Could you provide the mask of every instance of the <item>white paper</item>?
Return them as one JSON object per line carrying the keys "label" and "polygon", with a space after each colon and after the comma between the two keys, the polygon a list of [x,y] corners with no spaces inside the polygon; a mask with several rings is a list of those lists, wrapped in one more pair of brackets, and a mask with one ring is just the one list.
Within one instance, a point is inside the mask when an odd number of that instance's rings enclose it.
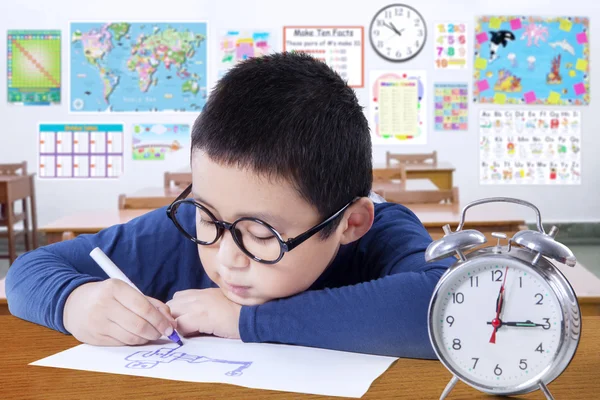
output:
{"label": "white paper", "polygon": [[227,383],[252,388],[334,396],[341,396],[358,398],[364,395],[374,380],[382,374],[397,358],[288,345],[247,343],[236,340],[208,337],[185,338],[182,348],[168,341],[159,341],[146,346],[102,347],[83,344],[37,361],[29,365],[53,367],[148,377],[193,382],[214,382]]}

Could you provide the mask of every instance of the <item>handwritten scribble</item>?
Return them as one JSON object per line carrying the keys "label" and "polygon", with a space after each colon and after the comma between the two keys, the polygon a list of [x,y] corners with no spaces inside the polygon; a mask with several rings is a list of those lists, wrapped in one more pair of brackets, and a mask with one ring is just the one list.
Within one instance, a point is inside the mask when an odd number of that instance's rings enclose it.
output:
{"label": "handwritten scribble", "polygon": [[160,364],[167,364],[176,361],[183,361],[194,364],[210,362],[226,364],[239,365],[239,367],[234,370],[226,372],[225,375],[230,376],[241,376],[244,370],[250,367],[252,363],[251,361],[234,361],[205,357],[176,351],[180,347],[172,348],[168,348],[164,347],[153,351],[138,351],[126,357],[125,360],[130,362],[124,367],[134,369],[150,369],[155,367]]}

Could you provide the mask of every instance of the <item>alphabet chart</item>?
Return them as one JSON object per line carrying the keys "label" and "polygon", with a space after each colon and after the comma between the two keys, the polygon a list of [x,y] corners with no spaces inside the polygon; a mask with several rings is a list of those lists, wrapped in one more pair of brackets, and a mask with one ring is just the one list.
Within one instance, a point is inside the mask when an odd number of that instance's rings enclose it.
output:
{"label": "alphabet chart", "polygon": [[435,130],[442,131],[466,131],[468,127],[468,84],[452,83],[436,83],[434,86],[434,118]]}
{"label": "alphabet chart", "polygon": [[480,110],[480,179],[482,184],[581,184],[581,115],[579,111],[535,110]]}
{"label": "alphabet chart", "polygon": [[438,23],[435,28],[434,47],[434,64],[436,69],[458,69],[462,70],[468,68],[467,57],[467,48],[468,44],[467,35],[467,23]]}

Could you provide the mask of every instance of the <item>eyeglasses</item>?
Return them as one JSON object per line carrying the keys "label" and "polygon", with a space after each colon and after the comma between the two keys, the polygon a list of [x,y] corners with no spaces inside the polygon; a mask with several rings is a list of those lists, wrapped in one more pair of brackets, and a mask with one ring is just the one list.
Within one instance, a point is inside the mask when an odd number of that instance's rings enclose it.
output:
{"label": "eyeglasses", "polygon": [[[320,231],[342,214],[352,204],[360,197],[355,198],[335,213],[323,221],[296,237],[284,240],[277,230],[267,223],[257,218],[249,217],[242,217],[231,223],[217,220],[211,212],[201,204],[192,199],[185,199],[191,192],[193,185],[189,185],[174,201],[167,209],[167,215],[183,235],[195,243],[201,245],[211,245],[218,241],[226,230],[230,232],[236,244],[242,252],[255,261],[267,264],[274,264],[281,260],[285,252],[289,252]],[[195,220],[195,225],[189,222]]]}

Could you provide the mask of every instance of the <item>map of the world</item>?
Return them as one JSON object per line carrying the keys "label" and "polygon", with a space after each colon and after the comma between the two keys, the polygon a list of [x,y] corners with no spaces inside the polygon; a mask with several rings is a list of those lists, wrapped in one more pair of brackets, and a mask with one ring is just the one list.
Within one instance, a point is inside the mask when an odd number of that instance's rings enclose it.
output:
{"label": "map of the world", "polygon": [[206,100],[207,30],[206,23],[129,23],[125,22],[83,23],[71,23],[70,80],[71,84],[70,107],[71,112],[154,112],[167,111],[196,112],[201,110]]}

